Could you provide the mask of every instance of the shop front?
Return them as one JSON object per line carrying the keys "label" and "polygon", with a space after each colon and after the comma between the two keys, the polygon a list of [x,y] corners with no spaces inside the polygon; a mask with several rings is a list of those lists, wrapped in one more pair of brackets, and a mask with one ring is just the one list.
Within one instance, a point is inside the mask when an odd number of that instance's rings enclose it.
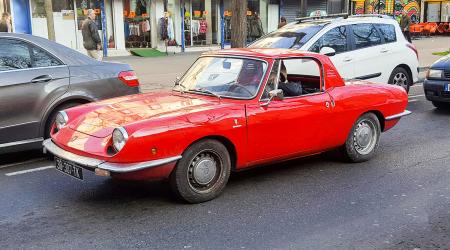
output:
{"label": "shop front", "polygon": [[411,18],[412,22],[419,22],[420,18],[420,2],[415,0],[352,0],[350,4],[351,12],[353,14],[383,14],[393,16],[398,19],[399,19],[402,13],[406,13]]}

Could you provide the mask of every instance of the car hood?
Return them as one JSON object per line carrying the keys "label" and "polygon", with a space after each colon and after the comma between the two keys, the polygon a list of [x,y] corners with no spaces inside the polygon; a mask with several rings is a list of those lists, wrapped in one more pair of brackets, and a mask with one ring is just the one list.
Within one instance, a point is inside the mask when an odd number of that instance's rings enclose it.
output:
{"label": "car hood", "polygon": [[175,94],[168,92],[158,92],[160,93],[141,94],[117,98],[96,103],[85,106],[86,111],[79,116],[73,121],[68,124],[70,128],[79,132],[93,136],[102,138],[111,135],[114,129],[119,127],[123,127],[134,123],[146,121],[150,119],[155,119],[179,116],[200,110],[213,109],[216,102],[205,97],[204,99],[189,95]]}
{"label": "car hood", "polygon": [[441,58],[434,63],[431,67],[431,68],[436,69],[449,69],[450,67],[450,56],[446,56],[446,57]]}

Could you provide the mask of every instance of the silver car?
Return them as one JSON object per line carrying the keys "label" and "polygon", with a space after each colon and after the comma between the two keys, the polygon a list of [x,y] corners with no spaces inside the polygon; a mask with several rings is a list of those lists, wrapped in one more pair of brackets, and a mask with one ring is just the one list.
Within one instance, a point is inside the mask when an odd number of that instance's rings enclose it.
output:
{"label": "silver car", "polygon": [[49,136],[50,127],[53,122],[58,111],[81,104],[119,96],[139,93],[139,81],[129,65],[116,63],[99,62],[64,46],[39,37],[20,34],[0,33],[0,154],[31,149],[37,149],[42,147],[42,141]]}

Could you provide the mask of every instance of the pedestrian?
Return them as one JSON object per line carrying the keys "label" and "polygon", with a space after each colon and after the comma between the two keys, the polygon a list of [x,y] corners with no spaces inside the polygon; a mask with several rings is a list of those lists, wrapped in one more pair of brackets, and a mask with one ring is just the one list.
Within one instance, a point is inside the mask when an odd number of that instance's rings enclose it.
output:
{"label": "pedestrian", "polygon": [[0,21],[0,32],[8,32],[8,33],[12,32],[11,17],[11,16],[8,12],[4,12]]}
{"label": "pedestrian", "polygon": [[102,59],[102,54],[100,53],[101,47],[101,40],[98,32],[98,28],[95,22],[96,16],[94,10],[90,9],[87,12],[87,18],[83,21],[82,26],[83,47],[86,49],[89,56],[97,60],[101,61]]}
{"label": "pedestrian", "polygon": [[287,23],[286,19],[284,16],[280,18],[280,21],[278,25],[278,29],[279,29],[286,25]]}
{"label": "pedestrian", "polygon": [[411,23],[411,18],[406,14],[408,13],[404,12],[403,13],[400,20],[400,26],[405,37],[410,43],[412,42],[411,40],[410,31],[409,31]]}
{"label": "pedestrian", "polygon": [[250,30],[249,34],[252,42],[264,35],[264,32],[262,26],[262,22],[258,14],[258,13],[255,12],[253,17],[250,20]]}

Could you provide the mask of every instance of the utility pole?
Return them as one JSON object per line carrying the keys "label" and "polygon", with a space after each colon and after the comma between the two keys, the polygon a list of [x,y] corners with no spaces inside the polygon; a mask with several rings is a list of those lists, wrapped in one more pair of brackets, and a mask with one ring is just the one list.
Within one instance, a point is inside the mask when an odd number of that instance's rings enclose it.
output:
{"label": "utility pole", "polygon": [[52,0],[45,0],[44,5],[45,11],[47,18],[47,19],[48,39],[54,41],[56,40],[55,36],[54,21],[53,15]]}
{"label": "utility pole", "polygon": [[247,34],[247,0],[232,0],[232,6],[231,29],[231,48],[241,48],[246,46]]}

